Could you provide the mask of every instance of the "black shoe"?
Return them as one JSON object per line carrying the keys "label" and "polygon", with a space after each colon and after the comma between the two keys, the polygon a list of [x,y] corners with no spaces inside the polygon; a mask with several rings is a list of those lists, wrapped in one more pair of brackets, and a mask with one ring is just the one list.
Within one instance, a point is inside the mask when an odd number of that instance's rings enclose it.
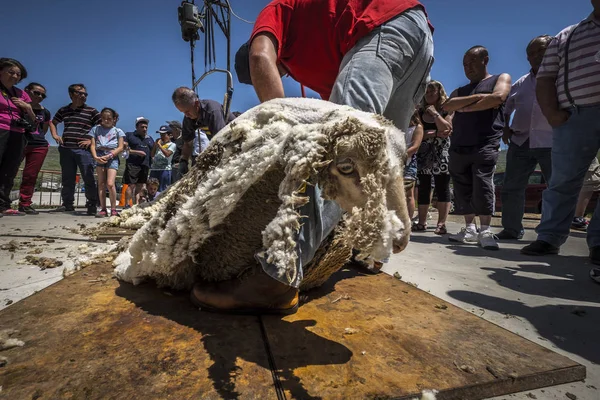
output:
{"label": "black shoe", "polygon": [[68,206],[62,205],[54,209],[49,210],[50,213],[71,212],[74,212],[75,210],[76,209],[72,206]]}
{"label": "black shoe", "polygon": [[97,207],[95,206],[88,206],[87,208],[86,215],[91,216],[96,216],[97,212]]}
{"label": "black shoe", "polygon": [[591,248],[590,249],[589,256],[590,260],[593,264],[600,265],[600,246],[596,246]]}
{"label": "black shoe", "polygon": [[515,236],[515,235],[511,233],[504,229],[495,236],[500,240],[518,240],[522,239],[524,235],[524,231],[522,229],[519,234]]}
{"label": "black shoe", "polygon": [[38,211],[31,206],[21,206],[17,209],[21,212],[23,212],[29,215],[38,215],[39,213]]}
{"label": "black shoe", "polygon": [[559,248],[552,245],[551,244],[541,240],[537,240],[526,246],[521,249],[521,254],[537,256],[550,255],[554,255],[559,253]]}

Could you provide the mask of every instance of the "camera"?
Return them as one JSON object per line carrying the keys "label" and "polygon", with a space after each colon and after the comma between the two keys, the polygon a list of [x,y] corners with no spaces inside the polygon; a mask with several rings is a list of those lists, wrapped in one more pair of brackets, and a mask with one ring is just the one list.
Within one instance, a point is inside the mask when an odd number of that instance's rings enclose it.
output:
{"label": "camera", "polygon": [[35,126],[28,121],[29,120],[22,118],[18,118],[20,119],[13,119],[12,121],[12,125],[16,127],[24,129],[24,132],[28,141],[31,139],[31,135],[35,130]]}

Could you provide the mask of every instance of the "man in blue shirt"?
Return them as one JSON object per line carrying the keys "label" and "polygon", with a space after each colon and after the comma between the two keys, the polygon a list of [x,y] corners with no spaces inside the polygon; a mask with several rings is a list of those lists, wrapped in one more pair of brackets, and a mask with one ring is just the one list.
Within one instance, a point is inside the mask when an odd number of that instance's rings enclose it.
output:
{"label": "man in blue shirt", "polygon": [[147,181],[150,168],[150,152],[154,144],[154,140],[147,134],[149,120],[143,117],[136,118],[136,131],[126,133],[125,141],[126,147],[129,151],[124,174],[123,181],[127,185],[125,201],[125,208],[128,208],[130,199],[136,205],[137,194],[141,192],[144,186]]}

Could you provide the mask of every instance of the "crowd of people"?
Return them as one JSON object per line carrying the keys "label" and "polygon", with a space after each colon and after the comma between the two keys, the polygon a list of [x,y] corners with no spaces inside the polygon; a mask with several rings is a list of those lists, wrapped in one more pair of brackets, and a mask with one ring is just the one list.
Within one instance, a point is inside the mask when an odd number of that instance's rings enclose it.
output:
{"label": "crowd of people", "polygon": [[[49,130],[58,147],[61,170],[61,205],[49,212],[74,212],[77,176],[78,169],[84,185],[87,215],[102,217],[118,215],[117,206],[116,178],[122,159],[126,163],[123,178],[125,189],[125,209],[142,201],[151,200],[187,172],[189,159],[193,160],[208,145],[209,137],[221,129],[236,116],[230,112],[225,119],[221,104],[211,100],[200,100],[195,92],[188,88],[178,88],[173,95],[173,101],[185,114],[183,122],[169,121],[157,130],[158,139],[154,140],[148,133],[149,119],[139,116],[135,121],[135,131],[126,133],[116,126],[120,116],[114,109],[107,107],[99,111],[86,103],[88,94],[85,84],[74,84],[67,87],[71,102],[58,110],[53,116],[42,104],[47,95],[45,86],[33,81],[22,90],[15,86],[27,76],[27,70],[18,60],[3,57],[0,61],[0,88],[3,96],[0,102],[0,216],[35,215],[39,213],[31,204],[38,177],[48,152],[49,144],[46,134]],[[24,164],[17,209],[11,207],[10,194],[22,160]],[[59,135],[57,126],[64,123],[63,134]],[[107,193],[110,201],[110,209],[107,205]]]}
{"label": "crowd of people", "polygon": [[[373,5],[352,5],[352,17],[343,18],[328,11],[326,3],[308,2],[301,7],[292,2],[282,0],[268,4],[258,16],[250,40],[239,49],[234,60],[239,82],[253,85],[260,102],[285,96],[281,76],[289,75],[330,101],[383,115],[406,133],[408,157],[405,172],[407,203],[415,232],[426,231],[433,186],[437,195],[438,217],[434,233],[447,234],[446,221],[452,199],[456,214],[464,215],[464,226],[458,233],[448,235],[450,242],[476,243],[484,249],[499,250],[498,240],[517,240],[523,237],[524,196],[528,179],[538,163],[549,185],[543,196],[542,217],[537,229],[538,239],[522,249],[522,254],[537,255],[557,254],[567,238],[571,225],[588,226],[583,214],[591,191],[598,183],[598,165],[593,163],[600,147],[600,107],[600,59],[595,46],[600,35],[600,1],[592,0],[593,13],[577,25],[570,26],[554,37],[545,35],[533,38],[524,51],[532,69],[513,84],[509,74],[488,72],[489,52],[479,44],[467,50],[463,58],[464,73],[469,83],[452,91],[449,97],[442,83],[428,78],[433,61],[433,28],[422,5],[416,0],[391,1],[379,0]],[[211,136],[236,117],[211,100],[200,100],[192,89],[180,87],[171,95],[175,107],[185,115],[182,123],[171,121],[159,128],[156,142],[148,134],[148,118],[137,118],[134,132],[125,133],[116,127],[119,115],[108,107],[99,112],[85,103],[88,95],[84,84],[72,84],[68,90],[72,102],[58,110],[53,117],[41,104],[47,93],[41,84],[31,83],[22,91],[15,86],[28,75],[24,67],[14,59],[0,59],[0,82],[3,96],[0,101],[0,210],[3,215],[35,214],[30,197],[48,146],[44,136],[48,128],[59,147],[62,176],[62,205],[53,212],[73,211],[76,172],[78,168],[84,181],[87,213],[100,216],[116,214],[115,177],[120,154],[127,153],[124,178],[127,204],[152,198],[186,173],[202,146],[196,133],[199,129]],[[265,289],[263,274],[256,278],[234,283],[218,299],[211,288],[196,286],[193,293],[198,303],[214,308],[245,308],[243,297],[251,293],[277,309],[284,309],[297,300],[297,289],[274,275]],[[494,234],[490,228],[495,202],[493,178],[502,140],[508,147],[505,176],[502,194],[502,231]],[[341,215],[338,207],[313,201],[319,194],[318,188],[307,197],[321,209],[301,227],[310,233],[313,226],[336,225]],[[600,215],[597,210],[587,228],[591,262],[600,265]],[[26,160],[18,210],[12,210],[8,196],[22,158]],[[292,293],[273,306],[269,292]],[[314,30],[315,15],[331,21]],[[300,238],[314,247],[320,243],[300,232]],[[107,212],[105,190],[109,191],[111,211]],[[592,269],[592,277],[600,282],[600,270]],[[56,125],[64,123],[63,136],[57,134]],[[261,284],[261,293],[248,289]],[[331,52],[331,43],[340,51]],[[304,61],[319,59],[319,64]]]}

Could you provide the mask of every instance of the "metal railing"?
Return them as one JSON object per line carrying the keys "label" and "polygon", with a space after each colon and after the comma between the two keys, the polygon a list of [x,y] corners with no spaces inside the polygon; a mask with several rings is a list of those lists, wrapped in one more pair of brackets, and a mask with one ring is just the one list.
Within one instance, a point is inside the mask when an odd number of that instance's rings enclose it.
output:
{"label": "metal railing", "polygon": [[[35,205],[43,207],[58,206],[62,204],[61,190],[62,188],[62,176],[61,171],[51,170],[45,170],[41,169],[39,173],[36,182],[32,201]],[[79,172],[76,176],[75,197],[75,207],[84,207],[86,203],[84,182]],[[10,198],[13,201],[18,200],[19,196],[19,191],[22,179],[22,173],[23,169],[21,168],[16,176]],[[122,176],[117,176],[116,180],[117,198],[120,198],[122,187]],[[94,174],[96,181],[98,177]]]}

